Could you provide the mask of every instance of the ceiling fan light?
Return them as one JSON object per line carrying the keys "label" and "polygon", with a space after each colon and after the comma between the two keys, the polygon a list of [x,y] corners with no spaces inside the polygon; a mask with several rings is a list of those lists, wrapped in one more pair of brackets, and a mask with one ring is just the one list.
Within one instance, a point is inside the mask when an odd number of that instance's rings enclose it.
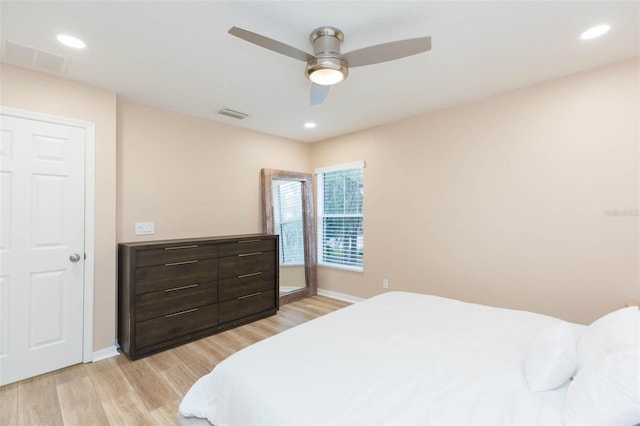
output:
{"label": "ceiling fan light", "polygon": [[305,73],[306,75],[314,84],[327,86],[336,84],[344,80],[348,75],[348,69],[345,62],[341,58],[331,57],[318,57],[308,62]]}
{"label": "ceiling fan light", "polygon": [[345,77],[343,73],[339,70],[325,68],[321,69],[317,69],[313,71],[309,74],[309,79],[314,83],[320,85],[333,85],[343,81]]}

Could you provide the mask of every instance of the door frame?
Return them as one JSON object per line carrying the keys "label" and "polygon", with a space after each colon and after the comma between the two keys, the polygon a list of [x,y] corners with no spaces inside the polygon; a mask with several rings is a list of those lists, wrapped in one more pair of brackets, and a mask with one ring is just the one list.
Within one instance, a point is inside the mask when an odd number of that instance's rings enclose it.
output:
{"label": "door frame", "polygon": [[95,123],[43,113],[19,109],[11,107],[0,106],[0,114],[6,116],[45,122],[73,127],[78,127],[85,130],[85,172],[84,235],[84,250],[85,256],[84,265],[83,318],[83,363],[93,362],[93,328],[95,249],[95,127]]}

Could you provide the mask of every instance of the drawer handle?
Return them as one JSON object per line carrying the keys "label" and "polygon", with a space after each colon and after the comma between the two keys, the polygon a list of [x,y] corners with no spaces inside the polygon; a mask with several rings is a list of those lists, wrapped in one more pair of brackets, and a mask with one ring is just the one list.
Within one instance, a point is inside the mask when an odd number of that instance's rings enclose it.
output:
{"label": "drawer handle", "polygon": [[261,252],[252,252],[254,253],[238,254],[238,257],[244,257],[251,256],[260,255],[263,253]]}
{"label": "drawer handle", "polygon": [[253,273],[241,275],[237,276],[237,279],[247,278],[250,277],[257,276],[262,274],[262,272],[255,272],[257,273]]}
{"label": "drawer handle", "polygon": [[239,297],[236,299],[240,300],[248,298],[257,296],[262,294],[262,292],[256,292],[251,294]]}
{"label": "drawer handle", "polygon": [[193,288],[198,286],[198,284],[191,284],[193,285],[188,285],[180,287],[165,289],[164,292],[171,292],[186,289]]}
{"label": "drawer handle", "polygon": [[198,263],[198,260],[192,260],[190,261],[186,261],[170,263],[164,264],[165,267],[181,265],[189,264]]}
{"label": "drawer handle", "polygon": [[198,248],[200,246],[196,245],[187,245],[185,246],[167,247],[164,248],[164,250],[177,250],[194,248]]}
{"label": "drawer handle", "polygon": [[259,242],[262,240],[260,239],[254,239],[252,240],[241,240],[236,242],[240,244],[247,243]]}
{"label": "drawer handle", "polygon": [[166,318],[168,318],[185,314],[193,312],[198,311],[198,308],[194,308],[175,313],[170,314],[163,316]]}

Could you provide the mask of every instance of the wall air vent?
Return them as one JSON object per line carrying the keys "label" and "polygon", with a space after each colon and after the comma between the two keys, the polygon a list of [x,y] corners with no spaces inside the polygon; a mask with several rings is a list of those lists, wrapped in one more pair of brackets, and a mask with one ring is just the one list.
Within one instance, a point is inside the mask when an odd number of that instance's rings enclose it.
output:
{"label": "wall air vent", "polygon": [[70,59],[69,57],[10,40],[4,39],[1,44],[2,49],[2,61],[21,66],[34,68],[52,73],[65,74],[68,68]]}
{"label": "wall air vent", "polygon": [[222,108],[218,113],[222,115],[224,115],[238,119],[243,119],[249,116],[248,115],[248,114],[230,109],[228,108]]}

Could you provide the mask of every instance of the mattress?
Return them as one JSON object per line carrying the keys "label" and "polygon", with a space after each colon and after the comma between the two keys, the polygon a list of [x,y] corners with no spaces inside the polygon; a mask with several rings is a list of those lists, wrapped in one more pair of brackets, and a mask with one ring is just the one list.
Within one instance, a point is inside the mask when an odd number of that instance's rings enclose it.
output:
{"label": "mattress", "polygon": [[[229,357],[196,382],[184,398],[179,409],[181,416],[205,418],[214,425],[300,425],[499,424],[562,424],[561,413],[566,397],[568,384],[547,392],[531,392],[522,371],[524,358],[531,341],[544,329],[558,320],[552,317],[524,311],[497,308],[428,295],[402,292],[389,292],[350,306],[296,327],[257,343]],[[578,337],[585,327],[572,323],[572,328]]]}

